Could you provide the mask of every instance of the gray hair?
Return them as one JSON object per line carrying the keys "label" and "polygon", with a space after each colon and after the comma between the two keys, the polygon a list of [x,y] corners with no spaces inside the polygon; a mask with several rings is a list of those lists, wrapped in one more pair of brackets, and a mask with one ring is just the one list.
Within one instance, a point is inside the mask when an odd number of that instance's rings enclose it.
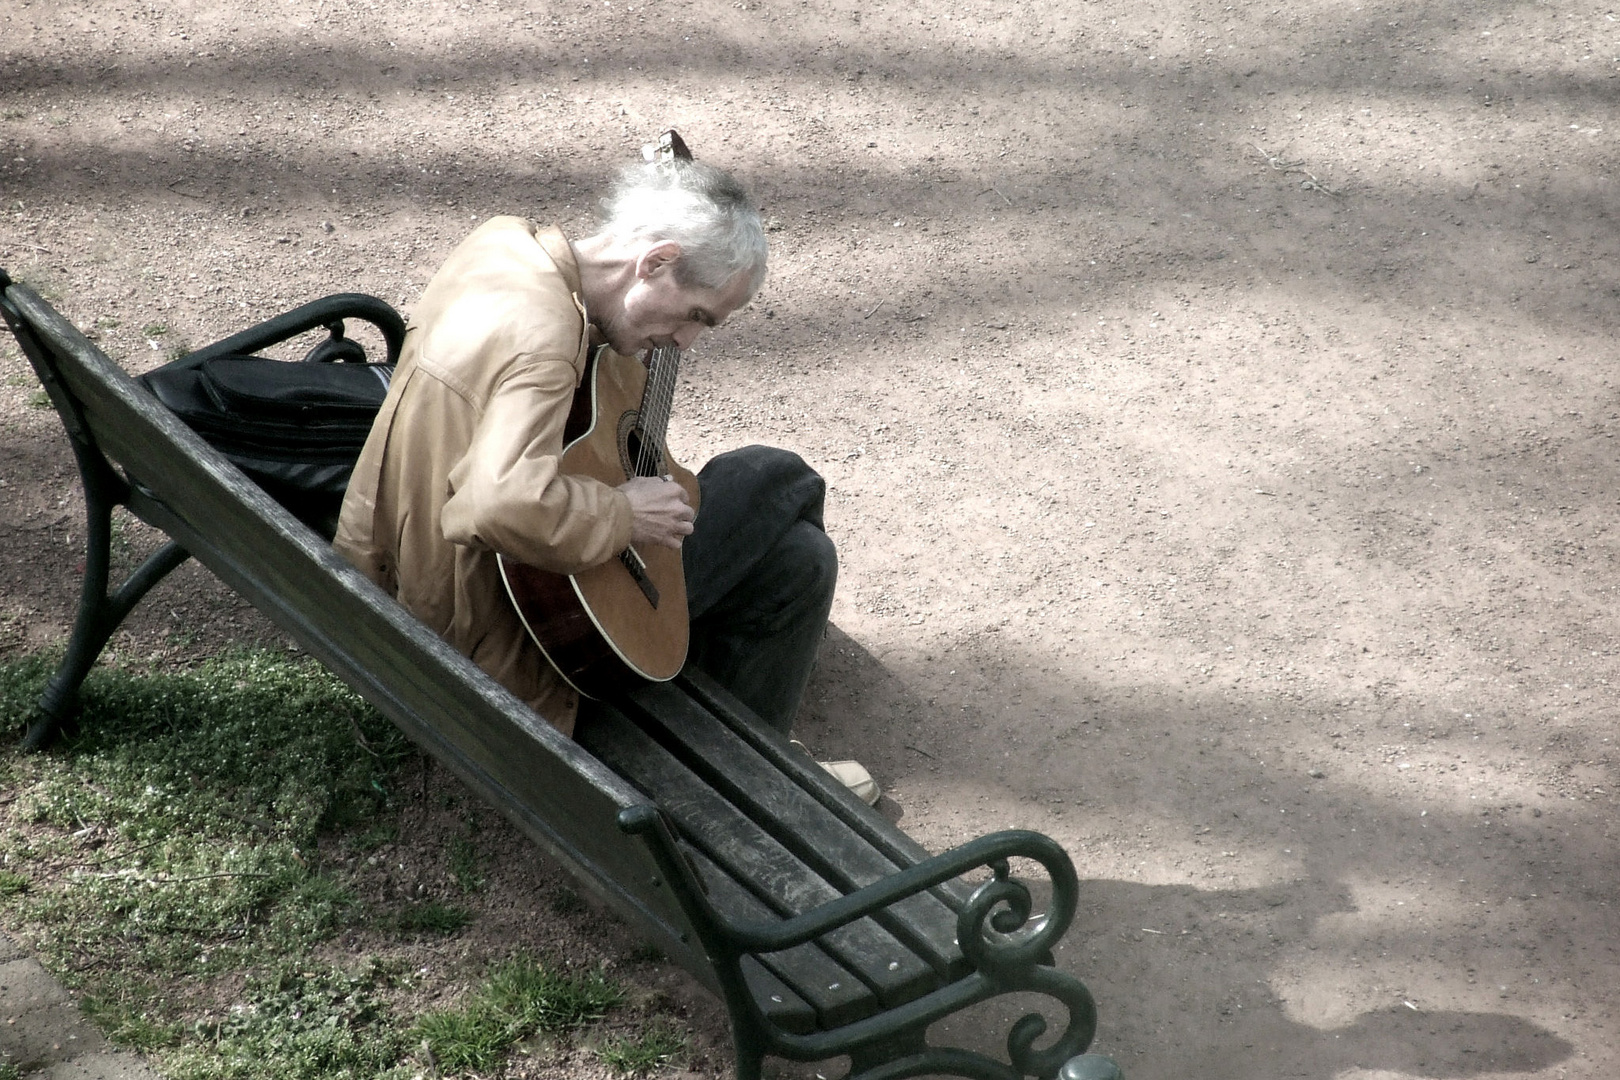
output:
{"label": "gray hair", "polygon": [[603,231],[623,239],[671,240],[679,244],[683,252],[674,266],[678,282],[719,290],[741,273],[749,274],[749,295],[756,293],[766,273],[767,245],[758,209],[742,184],[726,171],[701,163],[679,159],[627,167],[620,175],[603,207],[606,215]]}

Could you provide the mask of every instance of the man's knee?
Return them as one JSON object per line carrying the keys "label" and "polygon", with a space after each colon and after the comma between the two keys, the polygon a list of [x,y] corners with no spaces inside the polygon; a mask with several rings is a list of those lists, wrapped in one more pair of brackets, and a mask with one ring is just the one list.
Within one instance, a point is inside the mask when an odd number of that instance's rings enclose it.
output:
{"label": "man's knee", "polygon": [[790,581],[793,592],[804,597],[824,597],[829,604],[836,585],[838,566],[836,546],[823,530],[800,519],[791,527],[771,552],[771,560],[782,580]]}

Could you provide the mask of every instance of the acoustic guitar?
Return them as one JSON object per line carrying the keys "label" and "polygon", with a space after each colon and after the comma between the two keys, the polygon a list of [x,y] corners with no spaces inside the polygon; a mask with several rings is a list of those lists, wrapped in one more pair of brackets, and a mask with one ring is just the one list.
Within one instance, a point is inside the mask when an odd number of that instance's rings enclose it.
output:
{"label": "acoustic guitar", "polygon": [[[573,575],[551,573],[501,556],[498,561],[507,592],[529,634],[555,669],[579,694],[598,699],[640,681],[668,681],[684,665],[689,641],[689,622],[681,552],[661,546],[641,551],[632,545],[608,562]],[[697,477],[669,459],[665,439],[680,365],[680,350],[672,346],[652,349],[645,363],[603,347],[594,352],[573,401],[565,432],[560,468],[563,473],[586,476],[615,487],[636,476],[670,477],[684,488],[693,507],[699,506]],[[683,140],[671,129],[650,152],[649,158],[690,157]]]}

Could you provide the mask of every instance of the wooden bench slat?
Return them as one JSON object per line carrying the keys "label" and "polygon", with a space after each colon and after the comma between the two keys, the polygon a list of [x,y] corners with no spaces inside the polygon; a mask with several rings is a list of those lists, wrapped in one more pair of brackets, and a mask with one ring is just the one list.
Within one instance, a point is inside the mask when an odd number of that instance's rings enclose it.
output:
{"label": "wooden bench slat", "polygon": [[[771,766],[803,785],[813,787],[830,783],[824,770],[797,750],[783,745],[780,738],[753,723],[719,684],[701,670],[688,665],[672,683],[652,685],[636,692],[636,696],[646,695],[649,700],[672,689],[694,700],[737,738],[756,750]],[[882,816],[854,800],[845,800],[829,806],[856,834],[897,865],[915,865],[934,854]],[[932,891],[953,911],[960,911],[966,904],[973,887],[962,881],[947,881]]]}
{"label": "wooden bench slat", "polygon": [[[632,695],[624,708],[643,729],[807,866],[841,891],[850,892],[888,876],[914,860],[897,864],[847,827],[821,800],[848,797],[842,789],[797,785],[692,698],[667,684],[655,684]],[[899,902],[872,917],[947,978],[960,971],[961,953],[956,944],[956,913],[934,894],[925,893]]]}
{"label": "wooden bench slat", "polygon": [[[684,840],[705,854],[767,902],[778,916],[800,914],[843,895],[717,794],[618,710],[599,703],[576,729],[575,739],[654,800],[671,817]],[[862,919],[828,935],[823,942],[828,952],[853,971],[889,1006],[909,1000],[937,986],[939,979],[931,966],[871,919]]]}
{"label": "wooden bench slat", "polygon": [[[819,1019],[819,1027],[828,1028],[876,1014],[883,1007],[875,994],[852,972],[816,944],[809,943],[787,950],[753,957],[786,989],[810,1008]],[[707,888],[709,901],[728,917],[742,922],[769,921],[778,916],[705,855],[689,849],[689,854]]]}
{"label": "wooden bench slat", "polygon": [[740,966],[744,980],[754,1001],[760,1003],[761,1010],[769,1020],[791,1034],[804,1035],[817,1030],[817,1012],[753,957],[743,957]]}

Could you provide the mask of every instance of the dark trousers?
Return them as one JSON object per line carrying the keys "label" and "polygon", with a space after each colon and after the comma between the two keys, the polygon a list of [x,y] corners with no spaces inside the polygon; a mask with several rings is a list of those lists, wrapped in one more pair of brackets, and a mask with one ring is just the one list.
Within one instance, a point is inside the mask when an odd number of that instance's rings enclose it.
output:
{"label": "dark trousers", "polygon": [[801,519],[792,526],[737,584],[702,611],[693,610],[688,661],[716,679],[771,726],[788,735],[811,674],[828,619],[837,575],[835,546],[821,529]]}
{"label": "dark trousers", "polygon": [[701,502],[694,533],[682,544],[692,630],[688,661],[716,679],[776,730],[788,734],[812,671],[828,619],[837,578],[837,557],[834,545],[821,528],[824,482],[796,454],[768,447],[748,447],[714,457],[699,474]]}

